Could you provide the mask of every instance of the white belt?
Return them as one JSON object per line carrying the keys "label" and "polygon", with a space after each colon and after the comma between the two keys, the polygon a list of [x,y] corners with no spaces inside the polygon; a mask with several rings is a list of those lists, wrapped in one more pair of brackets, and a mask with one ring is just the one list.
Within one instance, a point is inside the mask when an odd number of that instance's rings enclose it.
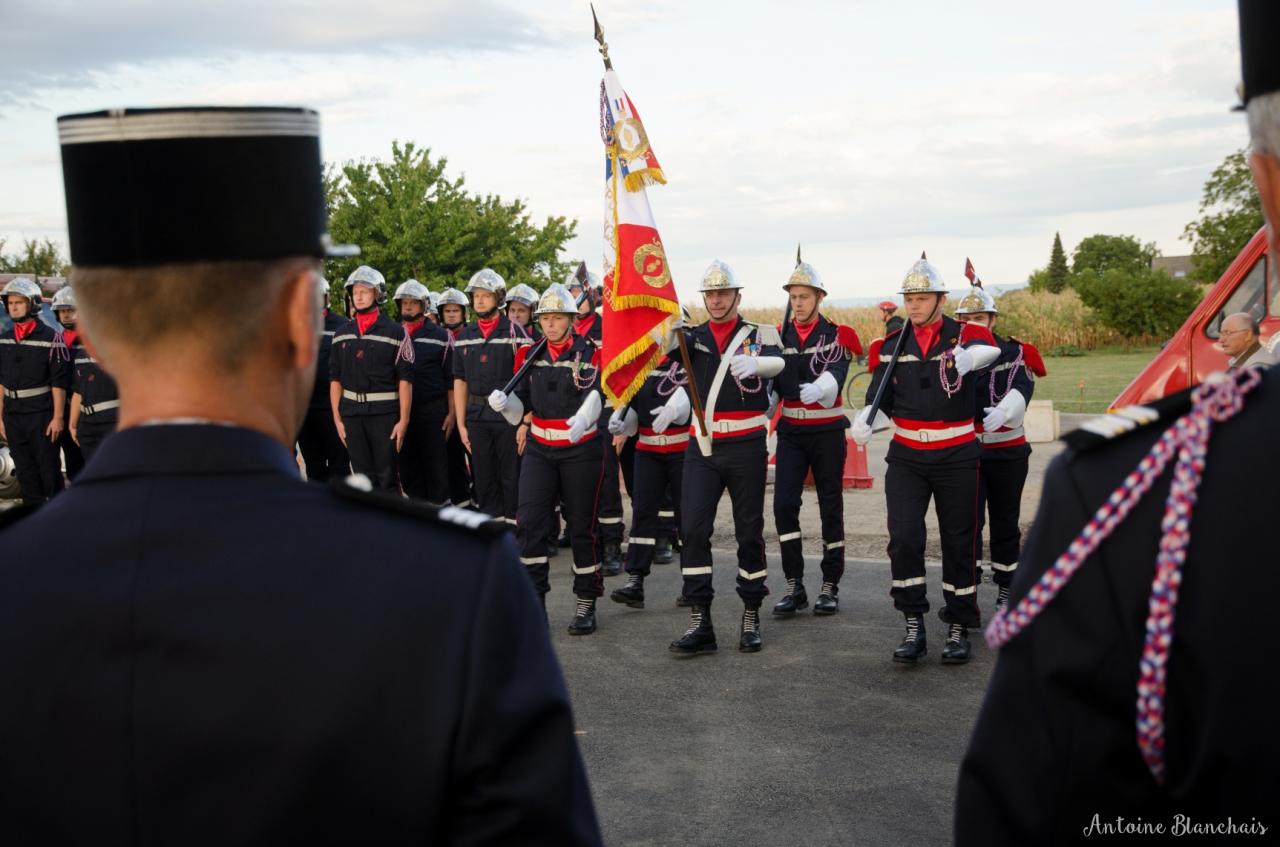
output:
{"label": "white belt", "polygon": [[82,415],[91,416],[98,413],[120,407],[120,400],[116,399],[93,404],[89,404],[81,403],[80,408]]}
{"label": "white belt", "polygon": [[971,422],[959,426],[937,429],[924,429],[914,430],[894,425],[894,434],[921,443],[929,443],[953,438],[974,432],[974,426]]}
{"label": "white belt", "polygon": [[[536,424],[531,424],[531,430],[532,434],[539,438],[550,441],[570,441],[569,430],[551,429],[545,428]],[[584,432],[583,439],[588,435],[595,433],[597,430],[597,425],[593,425]]]}
{"label": "white belt", "polygon": [[27,389],[5,389],[4,396],[9,399],[23,399],[41,396],[48,393],[52,390],[51,386],[42,386],[42,387]]}
{"label": "white belt", "polygon": [[978,433],[978,439],[984,444],[990,444],[1001,443],[1013,440],[1023,436],[1025,431],[1021,425],[1007,431],[986,432]]}
{"label": "white belt", "polygon": [[749,418],[741,419],[722,419],[713,421],[710,427],[711,433],[727,434],[767,426],[768,420],[767,415],[761,414]]}
{"label": "white belt", "polygon": [[791,407],[783,405],[782,412],[784,418],[801,420],[812,419],[833,419],[844,416],[844,410],[838,406],[827,409],[812,409],[801,407]]}
{"label": "white belt", "polygon": [[398,392],[379,392],[369,393],[349,391],[344,389],[341,395],[346,399],[361,403],[388,401],[393,401],[399,398]]}
{"label": "white belt", "polygon": [[656,446],[665,446],[675,444],[687,444],[689,437],[688,431],[669,435],[665,434],[645,435],[638,435],[638,444]]}

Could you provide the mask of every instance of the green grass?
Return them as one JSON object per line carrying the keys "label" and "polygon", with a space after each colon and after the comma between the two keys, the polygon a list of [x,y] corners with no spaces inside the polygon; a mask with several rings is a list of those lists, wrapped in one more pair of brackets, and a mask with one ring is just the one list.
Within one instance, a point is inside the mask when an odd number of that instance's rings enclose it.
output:
{"label": "green grass", "polygon": [[[1091,351],[1080,357],[1045,358],[1048,376],[1036,380],[1034,400],[1053,400],[1055,410],[1070,413],[1105,413],[1110,404],[1129,382],[1154,358],[1159,348],[1136,348],[1131,350],[1103,349]],[[1081,380],[1084,384],[1082,395]]]}

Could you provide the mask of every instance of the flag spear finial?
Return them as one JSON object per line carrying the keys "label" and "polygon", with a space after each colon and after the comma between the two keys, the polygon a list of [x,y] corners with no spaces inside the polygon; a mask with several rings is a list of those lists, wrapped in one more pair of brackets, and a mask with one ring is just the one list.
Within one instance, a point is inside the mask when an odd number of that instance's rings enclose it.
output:
{"label": "flag spear finial", "polygon": [[922,250],[921,256],[921,260],[926,260],[927,262],[927,258],[926,251]]}
{"label": "flag spear finial", "polygon": [[599,51],[603,59],[604,65],[607,70],[612,70],[611,62],[608,53],[608,46],[604,38],[604,33],[596,15],[593,4],[590,5],[593,18],[594,30],[594,36],[599,45]]}
{"label": "flag spear finial", "polygon": [[798,241],[797,248],[796,259],[796,263],[797,267],[802,263],[801,254],[801,246]]}

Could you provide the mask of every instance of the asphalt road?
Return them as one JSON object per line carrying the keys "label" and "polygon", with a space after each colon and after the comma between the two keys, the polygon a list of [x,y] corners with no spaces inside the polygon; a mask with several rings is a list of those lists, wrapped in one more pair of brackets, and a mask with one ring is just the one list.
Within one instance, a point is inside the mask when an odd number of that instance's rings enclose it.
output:
{"label": "asphalt road", "polygon": [[[687,628],[688,611],[674,606],[680,583],[678,565],[656,566],[646,585],[646,609],[636,611],[608,600],[608,592],[623,584],[626,576],[608,578],[595,635],[574,638],[564,631],[572,615],[568,554],[554,558],[548,606],[553,638],[571,690],[579,736],[606,843],[613,845],[950,845],[955,777],[995,659],[977,632],[971,632],[975,658],[964,667],[939,664],[945,628],[932,609],[926,623],[930,655],[915,668],[891,662],[891,653],[903,634],[902,619],[888,600],[888,562],[849,561],[842,584],[840,614],[818,619],[807,610],[791,620],[764,619],[764,651],[746,655],[736,652],[741,603],[734,592],[735,560],[731,553],[717,550],[713,615],[721,652],[693,658],[677,658],[666,646]],[[771,555],[767,610],[781,593],[784,582],[779,561]],[[994,606],[995,586],[980,587],[979,600],[986,619]],[[940,568],[928,567],[931,602],[941,600]],[[806,566],[811,597],[819,585],[816,559]]]}

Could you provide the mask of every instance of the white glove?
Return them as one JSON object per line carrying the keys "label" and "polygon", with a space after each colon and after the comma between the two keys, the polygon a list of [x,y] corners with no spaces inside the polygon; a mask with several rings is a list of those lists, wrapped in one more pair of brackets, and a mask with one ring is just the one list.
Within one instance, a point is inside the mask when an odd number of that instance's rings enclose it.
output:
{"label": "white glove", "polygon": [[984,407],[986,414],[983,420],[983,429],[987,432],[994,432],[1004,425],[1008,418],[1007,412],[998,406]]}
{"label": "white glove", "polygon": [[575,443],[582,439],[591,423],[576,413],[567,420],[568,426],[568,433],[570,442]]}
{"label": "white glove", "polygon": [[765,416],[770,419],[774,417],[780,398],[778,391],[774,390],[769,392],[769,406]]}
{"label": "white glove", "polygon": [[499,389],[494,389],[488,397],[488,403],[491,409],[499,413],[503,412],[506,407],[508,402],[508,398],[507,394]]}
{"label": "white glove", "polygon": [[965,348],[957,345],[953,350],[954,359],[957,372],[962,377],[974,369],[974,360],[972,354]]}
{"label": "white glove", "polygon": [[866,445],[870,441],[872,434],[872,427],[868,422],[870,405],[862,409],[855,419],[851,426],[850,436],[858,445]]}
{"label": "white glove", "polygon": [[812,383],[804,383],[800,385],[799,400],[806,405],[818,403],[822,399],[824,392],[822,388]]}
{"label": "white glove", "polygon": [[654,416],[652,424],[652,428],[657,434],[663,434],[675,419],[676,415],[676,411],[668,404],[652,410],[651,412]]}
{"label": "white glove", "polygon": [[651,426],[656,433],[661,434],[673,423],[686,421],[690,413],[690,404],[685,388],[681,387],[675,390],[664,405],[650,411],[654,418]]}
{"label": "white glove", "polygon": [[753,356],[740,354],[732,357],[729,366],[730,371],[734,377],[741,379],[756,376],[758,372],[758,365],[757,358]]}
{"label": "white glove", "polygon": [[610,434],[615,436],[624,434],[626,426],[625,420],[617,414],[619,410],[615,409],[608,420],[607,428]]}
{"label": "white glove", "polygon": [[[607,427],[611,435],[624,435],[628,437],[636,435],[638,431],[638,416],[635,410],[624,406],[622,410],[615,410],[611,415]],[[618,411],[622,411],[621,416]]]}

